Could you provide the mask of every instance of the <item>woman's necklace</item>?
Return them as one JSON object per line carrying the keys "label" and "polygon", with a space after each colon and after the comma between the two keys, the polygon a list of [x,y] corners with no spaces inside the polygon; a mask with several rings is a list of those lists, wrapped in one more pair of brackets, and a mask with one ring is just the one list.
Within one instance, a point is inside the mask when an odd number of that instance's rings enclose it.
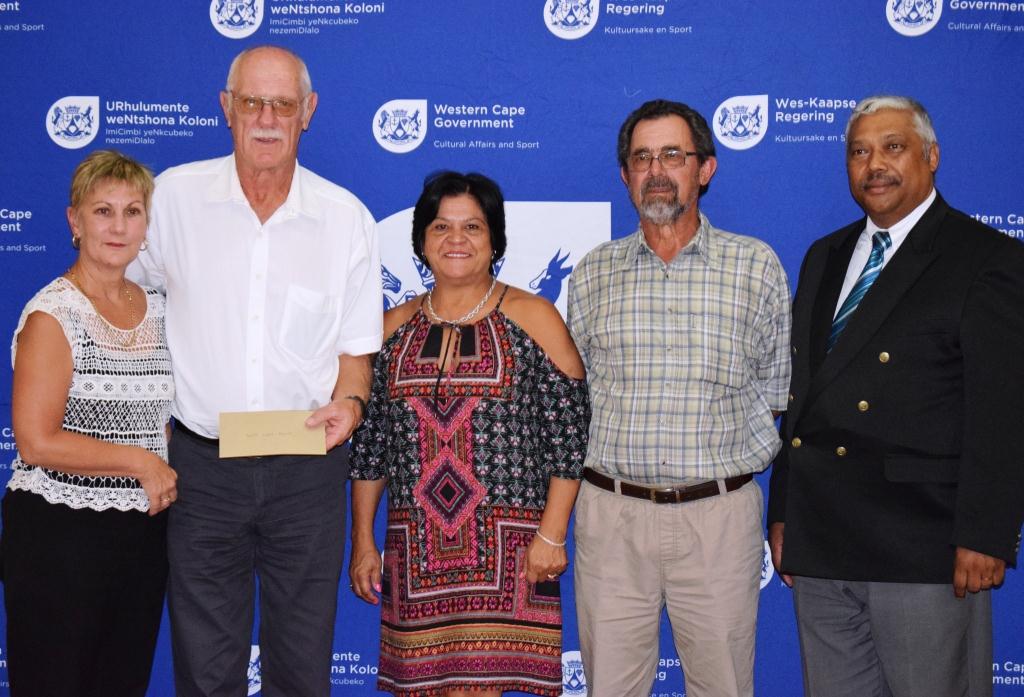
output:
{"label": "woman's necklace", "polygon": [[[133,296],[125,279],[122,277],[122,292],[126,298],[128,306],[130,330],[124,330],[113,325],[110,325],[122,332],[128,332],[127,337],[117,333],[119,343],[123,346],[132,346],[135,342],[137,329],[135,309]],[[95,302],[94,298],[86,293],[72,267],[67,270],[66,274],[68,278],[90,302],[98,315],[105,320],[106,319],[101,312]]]}
{"label": "woman's necklace", "polygon": [[436,314],[432,304],[432,296],[433,288],[427,293],[426,304],[428,314],[433,322],[438,324],[447,325],[456,328],[467,323],[471,319],[484,307],[490,298],[496,286],[496,277],[492,277],[492,281],[488,290],[479,303],[467,313],[461,317],[455,320],[449,320],[442,318]]}
{"label": "woman's necklace", "polygon": [[[428,293],[426,299],[427,312],[433,323],[449,327],[451,329],[441,351],[441,359],[434,388],[434,399],[435,405],[442,401],[447,402],[449,393],[451,388],[452,370],[445,370],[451,352],[458,357],[461,345],[462,326],[478,314],[489,300],[496,286],[496,277],[493,277],[489,288],[479,303],[467,313],[456,320],[446,320],[437,315],[432,304],[432,297],[433,287]],[[441,398],[440,389],[443,376],[447,376],[446,393],[445,398]],[[453,366],[457,371],[458,365],[457,359]]]}

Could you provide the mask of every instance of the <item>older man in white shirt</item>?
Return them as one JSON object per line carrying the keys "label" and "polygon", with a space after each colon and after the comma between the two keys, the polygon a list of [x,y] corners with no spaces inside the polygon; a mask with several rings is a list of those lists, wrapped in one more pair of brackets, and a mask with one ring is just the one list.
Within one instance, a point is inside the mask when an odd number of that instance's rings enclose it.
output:
{"label": "older man in white shirt", "polygon": [[[177,695],[245,695],[258,577],[263,695],[329,695],[329,667],[337,593],[344,548],[346,449],[338,448],[360,423],[370,387],[369,355],[379,349],[382,337],[379,251],[372,216],[355,196],[297,164],[298,141],[318,105],[306,67],[297,55],[281,48],[259,47],[243,51],[232,64],[221,102],[235,144],[232,156],[171,167],[158,178],[146,249],[132,270],[139,281],[166,290],[167,332],[177,390],[169,461],[179,474],[178,496],[169,523],[170,582],[168,591]],[[325,424],[327,455],[218,458],[220,413],[266,410],[314,410],[309,426]]]}

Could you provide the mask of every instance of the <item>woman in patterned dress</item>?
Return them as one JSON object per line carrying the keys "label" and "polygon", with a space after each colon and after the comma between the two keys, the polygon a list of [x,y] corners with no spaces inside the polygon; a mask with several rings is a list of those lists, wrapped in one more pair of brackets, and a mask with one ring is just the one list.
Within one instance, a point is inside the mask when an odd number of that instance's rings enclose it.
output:
{"label": "woman in patterned dress", "polygon": [[[557,310],[546,299],[496,281],[492,270],[505,251],[504,203],[498,185],[482,175],[445,172],[428,180],[413,213],[413,248],[435,277],[431,291],[385,313],[385,342],[375,362],[373,389],[366,420],[353,442],[353,548],[350,570],[353,592],[369,603],[383,601],[378,689],[406,697],[496,696],[508,690],[554,697],[562,693],[559,575],[567,568],[566,533],[582,470],[590,412],[582,362]],[[373,535],[373,519],[385,485],[388,490],[388,524],[382,560]]]}
{"label": "woman in patterned dress", "polygon": [[165,545],[166,513],[176,496],[176,474],[167,464],[167,431],[173,388],[164,331],[162,297],[124,279],[125,268],[136,257],[145,238],[149,203],[155,182],[149,169],[114,151],[96,151],[85,158],[75,171],[67,216],[78,258],[67,272],[40,290],[24,308],[12,341],[13,380],[12,417],[18,451],[2,506],[3,524],[2,548],[7,620],[7,664],[12,695],[143,696],[147,688],[161,615],[167,567]]}

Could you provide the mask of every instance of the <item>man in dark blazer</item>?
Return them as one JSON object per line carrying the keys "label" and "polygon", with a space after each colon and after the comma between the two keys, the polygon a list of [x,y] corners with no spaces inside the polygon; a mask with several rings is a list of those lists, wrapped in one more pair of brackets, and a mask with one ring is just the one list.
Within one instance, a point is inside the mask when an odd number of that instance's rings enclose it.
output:
{"label": "man in dark blazer", "polygon": [[1024,245],[949,207],[933,186],[940,153],[928,114],[918,102],[904,97],[872,97],[858,103],[847,127],[847,165],[851,194],[868,216],[813,243],[803,262],[793,309],[793,371],[789,409],[782,423],[784,445],[772,473],[768,518],[773,561],[784,581],[793,585],[804,672],[807,697],[941,697],[991,695],[991,590],[1002,583],[1006,565],[1016,561],[1024,512],[1024,457],[1018,444],[1024,425]]}

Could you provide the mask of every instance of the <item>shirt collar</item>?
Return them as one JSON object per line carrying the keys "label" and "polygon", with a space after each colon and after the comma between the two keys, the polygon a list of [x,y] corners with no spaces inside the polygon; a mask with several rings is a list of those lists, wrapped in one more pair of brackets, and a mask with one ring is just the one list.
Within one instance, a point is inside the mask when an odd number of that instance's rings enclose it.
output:
{"label": "shirt collar", "polygon": [[[893,244],[893,248],[896,249],[922,217],[937,197],[936,189],[932,187],[931,191],[924,201],[902,219],[887,229]],[[884,229],[880,227],[868,215],[865,230],[868,240],[878,231]]]}
{"label": "shirt collar", "polygon": [[[717,265],[718,257],[712,228],[707,218],[702,212],[698,212],[699,218],[699,224],[693,239],[677,255],[669,264],[673,263],[683,255],[695,254],[701,257],[709,266],[713,267]],[[623,268],[635,266],[642,254],[658,258],[647,243],[641,227],[640,226],[627,242],[622,259]]]}
{"label": "shirt collar", "polygon": [[[290,218],[300,215],[316,218],[321,217],[322,211],[319,201],[312,191],[306,191],[309,187],[304,185],[303,169],[297,161],[287,199],[278,210]],[[236,167],[234,153],[224,159],[222,168],[208,192],[207,200],[213,202],[225,202],[230,201],[250,205],[241,187]]]}

